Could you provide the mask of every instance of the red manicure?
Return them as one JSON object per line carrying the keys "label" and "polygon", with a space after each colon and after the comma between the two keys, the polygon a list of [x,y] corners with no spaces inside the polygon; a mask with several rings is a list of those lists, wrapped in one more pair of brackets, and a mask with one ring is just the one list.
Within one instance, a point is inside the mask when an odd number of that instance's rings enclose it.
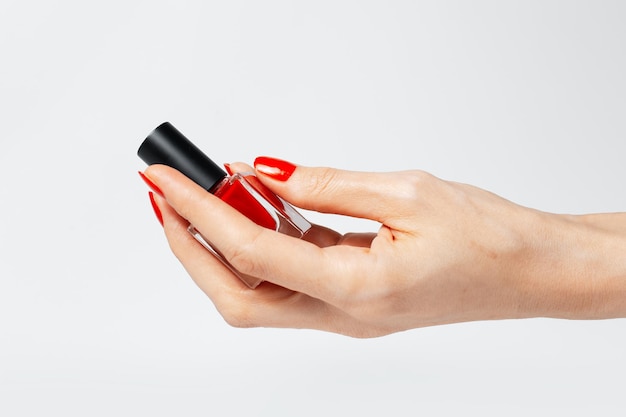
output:
{"label": "red manicure", "polygon": [[233,175],[233,171],[232,171],[229,163],[225,163],[223,164],[225,169],[228,174],[229,175]]}
{"label": "red manicure", "polygon": [[297,167],[293,164],[283,160],[262,156],[255,158],[254,165],[257,171],[274,179],[280,181],[287,181]]}
{"label": "red manicure", "polygon": [[144,174],[140,171],[138,171],[139,174],[143,181],[155,192],[159,195],[164,198],[163,192],[161,191],[159,187],[155,184]]}
{"label": "red manicure", "polygon": [[[260,177],[262,175],[282,181],[287,180],[295,170],[296,166],[288,162],[266,157],[257,158],[255,162],[259,177],[249,172],[232,173],[234,166],[225,165],[225,169],[233,174],[229,179],[226,173],[194,145],[179,131],[166,121],[160,125],[144,140],[138,151],[140,158],[149,165],[168,160],[168,164],[193,180],[209,192],[243,214],[258,225],[297,238],[304,238],[313,226],[298,212],[285,201],[281,199],[262,183]],[[189,229],[197,241],[221,261],[250,288],[254,288],[263,281],[262,277],[252,277],[236,270],[202,235],[193,228]],[[159,221],[163,220],[161,213],[166,216],[169,212],[162,213],[160,207],[161,203],[166,204],[161,198],[151,194],[150,200]],[[148,185],[153,186],[152,181],[145,181]],[[164,205],[163,210],[170,208]],[[206,215],[213,216],[214,212]]]}
{"label": "red manicure", "polygon": [[162,214],[160,209],[156,202],[153,192],[149,192],[149,196],[152,207],[157,218],[162,227],[164,224]]}

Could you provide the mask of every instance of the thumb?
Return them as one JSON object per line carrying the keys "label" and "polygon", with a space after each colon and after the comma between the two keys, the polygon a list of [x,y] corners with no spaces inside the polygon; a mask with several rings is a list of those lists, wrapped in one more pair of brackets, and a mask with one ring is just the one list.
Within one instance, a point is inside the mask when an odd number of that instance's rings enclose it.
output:
{"label": "thumb", "polygon": [[397,173],[379,173],[348,171],[324,167],[307,167],[298,165],[279,159],[263,156],[255,159],[254,164],[257,175],[264,184],[274,192],[293,204],[304,209],[369,219],[384,223],[391,218],[398,217],[402,208],[401,199],[403,192],[396,186],[397,178]]}

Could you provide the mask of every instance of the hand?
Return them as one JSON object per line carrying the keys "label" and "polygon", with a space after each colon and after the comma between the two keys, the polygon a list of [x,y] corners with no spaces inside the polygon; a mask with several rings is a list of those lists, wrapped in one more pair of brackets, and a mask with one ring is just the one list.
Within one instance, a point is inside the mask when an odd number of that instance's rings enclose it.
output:
{"label": "hand", "polygon": [[[362,173],[293,165],[264,157],[256,167],[260,181],[289,202],[306,209],[370,219],[382,224],[377,234],[341,234],[315,225],[315,241],[323,247],[262,228],[173,169],[158,165],[149,167],[145,173],[165,195],[154,200],[161,213],[166,235],[172,250],[201,289],[208,295],[227,322],[236,327],[266,326],[320,329],[358,337],[373,337],[418,327],[468,321],[546,316],[572,318],[622,317],[626,312],[625,238],[597,219],[551,214],[529,209],[473,186],[445,181],[424,172]],[[237,270],[267,281],[251,291],[186,232],[189,221],[212,242]],[[250,170],[245,164],[232,164],[233,171]],[[620,225],[625,217],[617,215]]]}

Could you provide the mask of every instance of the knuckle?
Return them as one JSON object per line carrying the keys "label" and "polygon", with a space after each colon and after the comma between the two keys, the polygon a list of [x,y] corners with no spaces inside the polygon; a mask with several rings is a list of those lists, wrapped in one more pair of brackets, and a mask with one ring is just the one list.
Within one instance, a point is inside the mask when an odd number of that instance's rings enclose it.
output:
{"label": "knuckle", "polygon": [[229,263],[236,269],[241,272],[249,274],[255,269],[255,263],[250,259],[248,245],[244,244],[245,245],[240,245],[233,248],[229,251],[227,257]]}
{"label": "knuckle", "polygon": [[433,179],[432,175],[424,171],[418,170],[414,170],[406,173],[404,178],[402,182],[409,190],[414,191],[418,191],[426,187],[431,183]]}
{"label": "knuckle", "polygon": [[374,282],[377,280],[370,278],[377,274],[370,274],[358,267],[354,271],[359,271],[355,274],[345,274],[349,279],[338,280],[334,289],[333,288],[336,299],[336,303],[341,309],[357,319],[367,321],[370,311],[377,309],[379,287]]}
{"label": "knuckle", "polygon": [[396,183],[395,189],[399,196],[406,200],[415,201],[420,201],[428,194],[432,194],[437,184],[437,178],[428,172],[417,170],[403,172],[402,176]]}
{"label": "knuckle", "polygon": [[196,188],[186,187],[181,187],[176,189],[175,200],[174,202],[176,210],[182,218],[188,219],[192,217],[197,209],[198,205],[202,204],[205,195],[198,195]]}
{"label": "knuckle", "polygon": [[186,239],[189,239],[188,233],[177,225],[171,226],[173,225],[165,224],[165,230],[167,238],[167,241],[171,251],[178,260],[179,261],[184,264],[186,257]]}
{"label": "knuckle", "polygon": [[316,175],[313,175],[308,178],[308,181],[303,190],[306,194],[311,195],[320,195],[325,194],[334,190],[336,186],[337,173],[334,169],[330,168],[320,168],[316,171]]}
{"label": "knuckle", "polygon": [[406,287],[405,283],[381,271],[371,267],[368,271],[362,271],[363,275],[358,279],[352,280],[353,284],[350,288],[344,286],[341,301],[341,306],[347,313],[359,320],[368,323],[378,323],[392,319],[402,312],[404,308],[403,295]]}
{"label": "knuckle", "polygon": [[363,291],[359,296],[358,294],[347,301],[345,307],[347,312],[354,317],[362,321],[370,323],[379,321],[384,318],[389,318],[389,307],[386,301],[386,297],[382,294],[378,292],[374,293],[367,291]]}
{"label": "knuckle", "polygon": [[263,230],[259,230],[255,235],[245,242],[232,247],[227,253],[227,258],[231,265],[237,270],[248,275],[260,277],[265,277],[268,268],[263,263],[263,258],[255,255],[259,250],[260,245],[258,243]]}

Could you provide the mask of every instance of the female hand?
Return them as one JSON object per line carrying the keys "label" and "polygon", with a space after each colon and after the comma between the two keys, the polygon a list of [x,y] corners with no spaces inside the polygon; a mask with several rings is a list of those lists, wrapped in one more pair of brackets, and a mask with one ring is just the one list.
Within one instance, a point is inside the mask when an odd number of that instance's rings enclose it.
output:
{"label": "female hand", "polygon": [[[442,180],[424,172],[363,173],[299,166],[271,158],[258,158],[254,166],[261,181],[282,198],[301,208],[374,220],[382,224],[377,234],[351,234],[345,235],[314,225],[314,244],[260,227],[170,167],[153,165],[144,172],[164,197],[154,196],[154,208],[161,217],[170,247],[199,287],[207,294],[227,322],[236,327],[264,326],[320,329],[358,337],[373,337],[418,327],[476,320],[534,317],[593,318],[623,317],[626,313],[625,215],[587,216],[556,215],[526,208],[472,186]],[[266,280],[256,290],[250,290],[186,231],[190,221],[241,272]],[[244,171],[252,169],[243,164],[232,164],[231,170]]]}

